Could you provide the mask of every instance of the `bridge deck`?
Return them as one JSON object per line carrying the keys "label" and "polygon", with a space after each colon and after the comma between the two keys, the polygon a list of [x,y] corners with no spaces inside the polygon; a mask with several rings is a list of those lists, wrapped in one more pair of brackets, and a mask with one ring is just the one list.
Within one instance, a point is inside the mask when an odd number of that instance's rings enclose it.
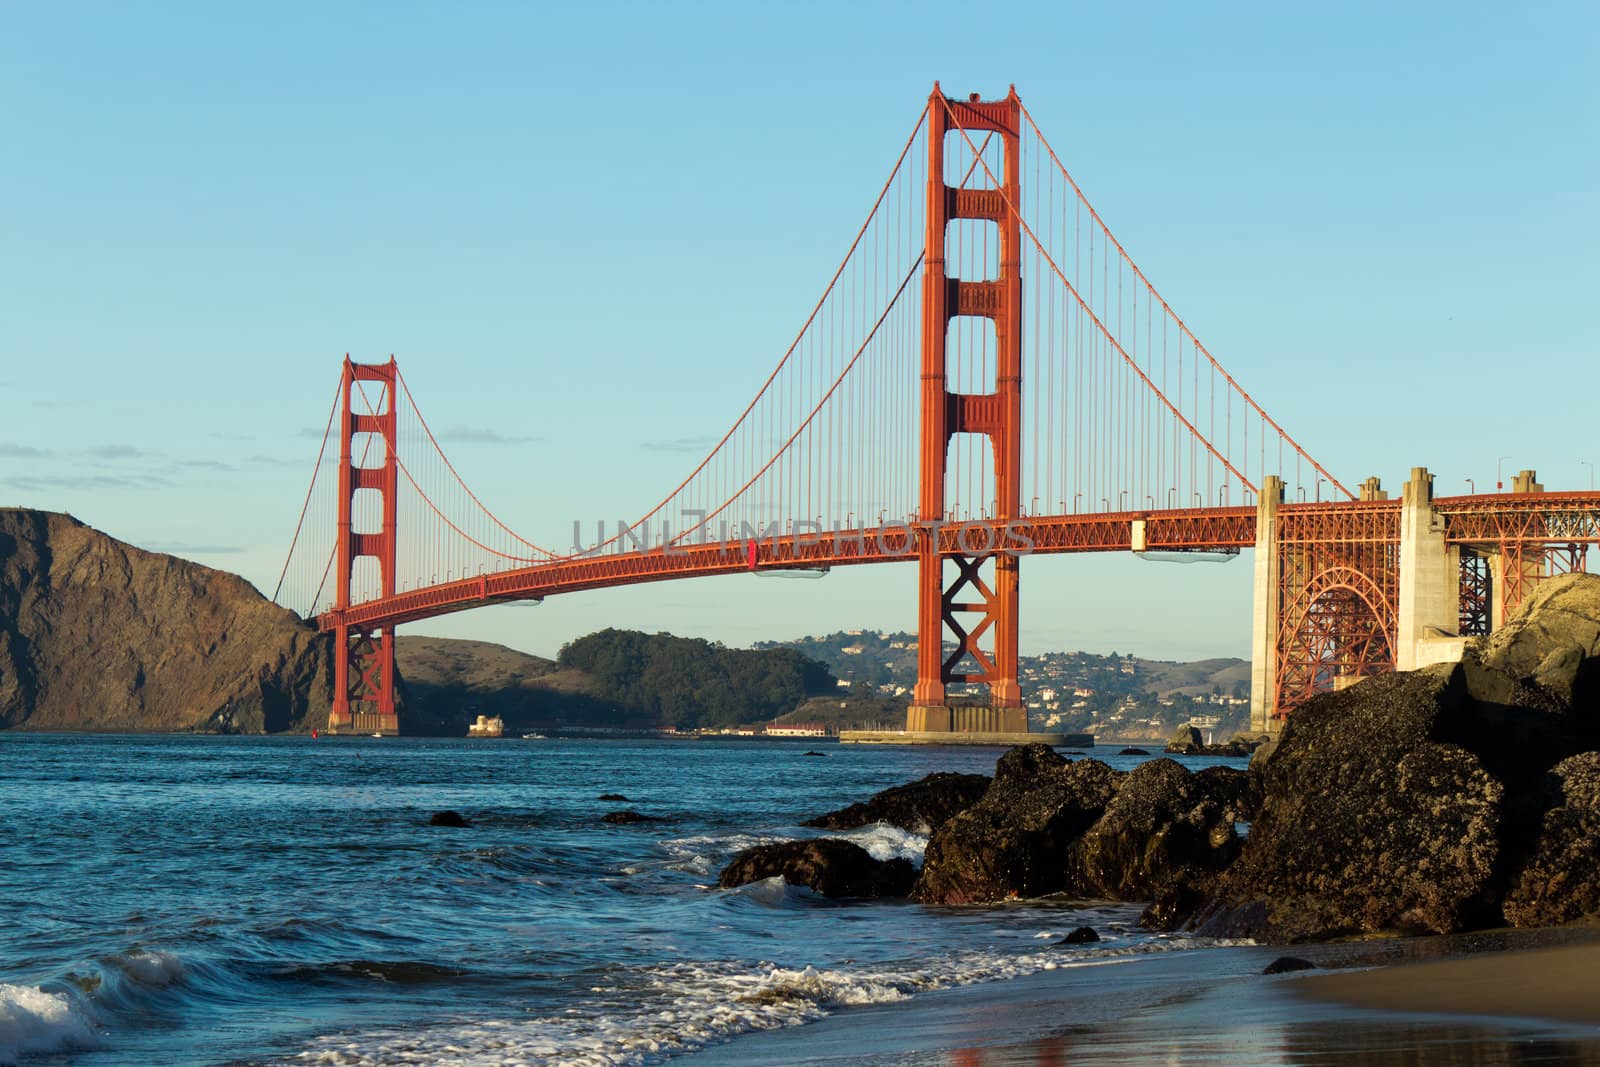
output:
{"label": "bridge deck", "polygon": [[[344,624],[364,628],[400,624],[490,604],[541,598],[584,590],[673,579],[777,570],[915,561],[905,524],[893,524],[864,530],[790,535],[756,540],[753,560],[750,540],[739,540],[572,557],[446,582],[355,605],[345,612]],[[1134,523],[1143,521],[1146,551],[1241,549],[1255,545],[1256,507],[1242,506],[1031,517],[1006,524],[994,521],[957,524],[939,529],[941,552],[973,554],[991,548],[1010,548],[1027,555],[1133,550]],[[1489,494],[1435,499],[1434,506],[1445,518],[1447,541],[1464,544],[1491,544],[1508,538],[1580,543],[1600,543],[1600,492],[1577,493]],[[1399,500],[1292,503],[1282,504],[1279,515],[1299,517],[1313,526],[1320,517],[1396,517]],[[340,621],[333,611],[317,617],[321,629],[332,630]]]}

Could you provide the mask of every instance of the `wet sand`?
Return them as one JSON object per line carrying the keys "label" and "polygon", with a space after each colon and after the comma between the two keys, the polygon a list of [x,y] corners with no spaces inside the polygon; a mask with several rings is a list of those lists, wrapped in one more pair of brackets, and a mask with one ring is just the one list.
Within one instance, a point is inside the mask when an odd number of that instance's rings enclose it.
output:
{"label": "wet sand", "polygon": [[[1388,1067],[1468,1067],[1549,1063],[1600,1067],[1600,941],[1574,946],[1573,939],[1595,939],[1600,930],[1568,929],[1284,947],[1234,946],[1153,955],[1094,965],[1069,966],[1020,979],[922,994],[900,1003],[841,1009],[825,1019],[801,1027],[750,1035],[684,1058],[698,1067],[765,1063],[815,1067],[1018,1067],[1022,1065],[1192,1063],[1265,1067],[1279,1064]],[[1288,953],[1343,972],[1261,975],[1269,961]]]}
{"label": "wet sand", "polygon": [[1489,1018],[1546,1019],[1600,1028],[1600,942],[1578,945],[1503,952],[1454,960],[1304,977],[1292,985],[1295,992],[1310,998],[1367,1009],[1407,1013],[1468,1015]]}

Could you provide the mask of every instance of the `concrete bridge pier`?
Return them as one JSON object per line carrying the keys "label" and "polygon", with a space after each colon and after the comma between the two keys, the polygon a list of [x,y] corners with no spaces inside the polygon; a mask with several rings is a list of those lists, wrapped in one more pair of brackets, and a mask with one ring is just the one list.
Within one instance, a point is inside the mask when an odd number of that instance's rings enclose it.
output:
{"label": "concrete bridge pier", "polygon": [[1394,654],[1396,671],[1410,671],[1431,663],[1460,658],[1462,640],[1458,636],[1460,613],[1460,548],[1446,543],[1445,521],[1433,506],[1433,475],[1423,467],[1414,467],[1402,493],[1398,571],[1399,587]]}
{"label": "concrete bridge pier", "polygon": [[1276,475],[1266,475],[1259,494],[1254,557],[1254,601],[1252,627],[1252,657],[1250,718],[1252,734],[1275,732],[1281,724],[1272,714],[1276,703],[1276,661],[1280,608],[1280,586],[1278,540],[1278,510],[1284,499],[1285,489],[1283,479]]}

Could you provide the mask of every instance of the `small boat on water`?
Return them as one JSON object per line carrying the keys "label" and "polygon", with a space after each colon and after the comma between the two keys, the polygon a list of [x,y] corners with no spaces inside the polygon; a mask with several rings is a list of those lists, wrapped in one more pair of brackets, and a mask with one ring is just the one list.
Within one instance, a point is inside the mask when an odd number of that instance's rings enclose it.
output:
{"label": "small boat on water", "polygon": [[540,733],[525,733],[521,735],[524,740],[539,740],[548,739],[546,736]]}

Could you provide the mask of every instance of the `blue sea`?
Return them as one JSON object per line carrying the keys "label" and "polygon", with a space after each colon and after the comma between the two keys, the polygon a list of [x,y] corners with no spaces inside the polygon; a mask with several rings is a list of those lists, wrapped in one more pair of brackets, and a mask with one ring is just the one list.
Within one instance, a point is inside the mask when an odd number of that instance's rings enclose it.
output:
{"label": "blue sea", "polygon": [[[846,747],[822,742],[343,739],[11,734],[0,732],[0,1063],[107,1065],[657,1064],[969,1065],[1170,1062],[1455,1064],[1463,1047],[1492,1058],[1547,1033],[1363,1019],[1294,1002],[1259,971],[1275,950],[1152,934],[1137,927],[1138,905],[1055,900],[932,909],[904,902],[833,902],[774,880],[727,891],[714,888],[718,871],[738,849],[818,833],[800,821],[938,770],[990,772],[1000,749]],[[921,860],[925,837],[881,825],[843,834],[879,856]],[[1554,1062],[1600,1063],[1600,1043],[1561,1039]],[[436,810],[456,809],[473,822],[466,830],[427,825]],[[1064,934],[1085,923],[1101,933],[1099,944],[1058,945]],[[625,807],[658,821],[612,826],[601,816]],[[1140,758],[1095,754],[1124,769]]]}
{"label": "blue sea", "polygon": [[[832,902],[775,880],[727,891],[714,888],[718,871],[740,848],[813,834],[800,821],[936,770],[991,772],[999,749],[848,747],[821,742],[343,739],[7,734],[0,744],[0,1062],[107,1064],[649,1064],[859,1007],[900,1002],[953,986],[1005,981],[1085,961],[1187,949],[1192,943],[1140,931],[1135,906],[1054,902],[943,910],[898,902]],[[879,856],[920,860],[926,837],[881,825],[845,834]],[[1063,934],[1086,923],[1103,933],[1099,945],[1057,947]],[[436,809],[457,809],[474,824],[465,830],[427,825]],[[623,807],[660,821],[611,826],[600,817]]]}

